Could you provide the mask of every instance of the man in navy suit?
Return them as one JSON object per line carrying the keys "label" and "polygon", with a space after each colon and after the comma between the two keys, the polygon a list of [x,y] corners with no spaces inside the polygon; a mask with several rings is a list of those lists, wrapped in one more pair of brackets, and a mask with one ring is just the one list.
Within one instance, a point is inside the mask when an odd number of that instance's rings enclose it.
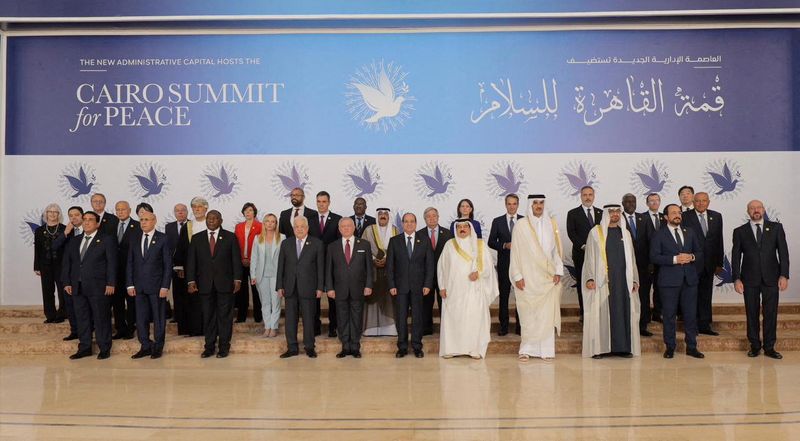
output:
{"label": "man in navy suit", "polygon": [[585,245],[590,231],[595,226],[600,224],[603,212],[601,209],[593,206],[595,195],[594,189],[590,186],[583,186],[580,191],[581,205],[569,211],[567,215],[566,224],[568,236],[572,244],[572,260],[576,270],[577,278],[577,292],[579,303],[581,321],[583,317],[583,301],[581,276],[585,253]]}
{"label": "man in navy suit", "polygon": [[634,194],[628,193],[623,196],[622,201],[624,212],[623,218],[632,238],[636,260],[637,272],[639,279],[639,291],[640,306],[639,331],[641,336],[648,337],[653,335],[647,328],[650,318],[650,290],[652,282],[650,271],[650,261],[649,256],[650,238],[654,231],[653,222],[648,219],[647,213],[636,213],[637,200]]}
{"label": "man in navy suit", "polygon": [[79,343],[77,352],[69,357],[72,359],[78,359],[92,355],[92,326],[94,326],[96,340],[100,351],[98,359],[109,359],[112,342],[111,333],[111,298],[114,294],[116,281],[117,257],[117,245],[114,236],[106,235],[99,231],[100,217],[91,210],[83,214],[83,234],[70,241],[64,254],[62,265],[62,279],[66,293],[72,297],[78,324]]}
{"label": "man in navy suit", "polygon": [[376,224],[376,219],[373,217],[366,214],[367,204],[366,200],[362,197],[358,197],[354,200],[353,209],[355,214],[350,216],[356,225],[355,236],[361,238],[365,229],[371,225]]}
{"label": "man in navy suit", "polygon": [[[184,204],[179,203],[174,206],[173,211],[175,217],[175,221],[167,223],[164,230],[170,247],[173,251],[173,258],[176,253],[182,230],[185,228],[188,217],[188,207]],[[186,291],[186,287],[185,278],[179,276],[178,272],[173,267],[172,276],[172,311],[174,311],[179,308],[178,304],[185,301]],[[177,323],[176,318],[179,314],[174,312],[171,314],[170,306],[168,299],[167,310],[167,316],[168,320],[172,316],[171,322]],[[180,295],[180,301],[177,300]]]}
{"label": "man in navy suit", "polygon": [[290,194],[290,200],[292,207],[281,212],[279,218],[279,232],[285,235],[287,239],[294,237],[293,223],[295,218],[301,216],[305,217],[308,221],[309,235],[316,238],[320,237],[319,225],[316,221],[318,218],[318,213],[314,210],[304,206],[305,194],[303,189],[299,188],[294,188]]}
{"label": "man in navy suit", "polygon": [[437,209],[433,207],[429,207],[425,209],[423,214],[426,225],[416,233],[420,239],[425,238],[430,242],[434,255],[434,266],[432,288],[432,292],[423,298],[423,335],[433,335],[433,311],[434,303],[437,302],[441,312],[442,300],[439,294],[438,280],[436,270],[438,262],[447,241],[453,237],[449,229],[439,225],[439,214]]}
{"label": "man in navy suit", "polygon": [[419,237],[416,233],[416,216],[412,213],[405,213],[402,219],[403,233],[391,238],[387,250],[387,276],[389,291],[394,300],[395,320],[398,337],[396,357],[401,358],[407,354],[408,348],[408,329],[407,322],[409,305],[411,309],[412,323],[411,342],[415,357],[420,358],[424,356],[422,340],[424,328],[423,318],[424,297],[432,296],[433,279],[436,270],[434,254],[429,240],[425,237]]}
{"label": "man in navy suit", "polygon": [[704,192],[699,192],[694,195],[694,208],[683,213],[683,225],[693,230],[700,243],[703,250],[703,259],[695,261],[699,277],[698,290],[698,308],[697,317],[699,333],[714,336],[720,335],[711,328],[712,320],[712,297],[714,286],[714,277],[723,271],[724,250],[723,245],[723,219],[720,213],[708,209],[709,203],[709,195]]}
{"label": "man in navy suit", "polygon": [[[335,242],[341,238],[339,230],[339,222],[341,216],[330,211],[330,194],[325,191],[320,191],[316,196],[316,202],[318,217],[320,237],[326,250],[331,243]],[[329,322],[328,337],[336,337],[338,328],[336,304],[335,300],[328,298],[328,314]],[[321,335],[321,304],[318,298],[315,319],[315,335]]]}
{"label": "man in navy suit", "polygon": [[784,230],[782,224],[767,220],[763,203],[757,200],[748,202],[747,209],[750,221],[735,229],[733,233],[732,264],[732,273],[736,292],[743,294],[747,319],[747,334],[751,348],[747,354],[750,357],[757,357],[762,347],[759,327],[759,311],[763,306],[763,342],[764,354],[770,358],[781,359],[782,355],[775,350],[779,291],[788,290],[789,278],[789,253]]}
{"label": "man in navy suit", "polygon": [[683,314],[686,348],[686,354],[695,358],[704,358],[703,354],[697,350],[697,324],[696,320],[698,276],[695,261],[703,259],[703,252],[698,239],[692,230],[681,226],[681,207],[675,204],[668,204],[664,211],[668,224],[653,235],[650,247],[650,261],[659,266],[658,285],[662,300],[663,336],[666,347],[663,358],[673,358],[676,345],[676,316],[679,301]]}
{"label": "man in navy suit", "polygon": [[[136,326],[141,348],[132,358],[137,359],[149,356],[154,359],[161,357],[165,341],[166,315],[166,301],[171,281],[173,251],[165,234],[155,230],[156,216],[150,212],[143,212],[140,216],[140,229],[133,233],[127,257],[126,275],[128,296],[135,298],[136,304]],[[153,321],[153,334],[155,342],[149,338],[149,324]]]}
{"label": "man in navy suit", "polygon": [[[509,301],[511,286],[509,275],[511,240],[511,236],[515,223],[524,216],[517,214],[520,198],[515,194],[507,194],[505,200],[506,214],[493,219],[488,242],[489,247],[497,251],[497,268],[499,292],[499,317],[500,327],[498,335],[503,336],[508,333],[509,317],[508,305]],[[517,314],[516,334],[520,334],[520,328],[519,319]]]}
{"label": "man in navy suit", "polygon": [[127,295],[126,266],[131,237],[134,233],[139,231],[139,222],[131,218],[131,207],[127,201],[118,201],[115,205],[115,210],[118,221],[116,235],[118,245],[117,254],[118,261],[117,274],[117,281],[112,306],[116,334],[112,335],[112,339],[132,339],[136,325],[137,317],[135,309],[136,299]]}
{"label": "man in navy suit", "polygon": [[[53,242],[53,248],[58,248],[63,247],[64,250],[67,250],[70,242],[83,233],[82,228],[84,209],[79,206],[72,206],[67,211],[69,220],[62,235],[59,235]],[[77,318],[75,312],[72,296],[68,295],[64,297],[67,315],[70,327],[70,334],[62,339],[68,341],[78,339],[78,333]]]}

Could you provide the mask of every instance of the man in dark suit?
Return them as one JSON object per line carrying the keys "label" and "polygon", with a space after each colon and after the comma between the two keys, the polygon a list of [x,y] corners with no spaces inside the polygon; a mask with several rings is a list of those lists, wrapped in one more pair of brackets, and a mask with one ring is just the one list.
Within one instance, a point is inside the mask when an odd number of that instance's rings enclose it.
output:
{"label": "man in dark suit", "polygon": [[362,197],[357,197],[354,201],[353,207],[354,215],[349,216],[354,222],[356,226],[355,235],[360,238],[362,235],[365,229],[371,225],[376,224],[376,219],[373,217],[366,214],[367,205],[366,200]]}
{"label": "man in dark suit", "polygon": [[673,358],[676,345],[676,315],[679,302],[683,313],[685,338],[687,355],[697,358],[704,358],[703,354],[697,350],[697,322],[696,324],[698,275],[694,261],[703,259],[703,252],[698,239],[692,230],[681,226],[681,208],[675,204],[670,204],[663,210],[669,224],[653,235],[650,247],[650,261],[659,266],[658,284],[662,299],[663,335],[666,346],[663,358]]}
{"label": "man in dark suit", "polygon": [[[156,216],[150,212],[142,212],[140,216],[140,229],[132,233],[131,242],[128,252],[126,269],[127,291],[128,296],[133,297],[137,303],[136,316],[137,333],[141,346],[139,351],[131,357],[137,359],[149,356],[154,359],[161,357],[165,341],[166,321],[166,302],[171,281],[173,252],[165,234],[155,230]],[[155,342],[149,338],[149,324],[152,320],[153,326],[153,334]]]}
{"label": "man in dark suit", "polygon": [[292,207],[281,212],[279,219],[279,232],[285,235],[287,239],[294,237],[294,233],[293,222],[296,217],[303,216],[308,220],[308,234],[313,237],[320,238],[319,224],[315,220],[319,220],[319,214],[314,210],[304,206],[304,201],[305,197],[304,190],[300,188],[296,188],[291,191],[290,195]]}
{"label": "man in dark suit", "polygon": [[207,358],[214,355],[216,345],[218,344],[217,358],[225,358],[229,354],[233,323],[232,309],[234,302],[234,294],[240,290],[243,271],[239,245],[234,233],[221,228],[222,216],[217,210],[210,210],[206,217],[207,230],[194,234],[187,256],[186,272],[187,288],[190,296],[199,292],[202,309],[203,325],[205,340],[205,348],[200,357]]}
{"label": "man in dark suit", "polygon": [[303,339],[305,351],[308,357],[317,358],[313,325],[316,302],[323,294],[325,271],[325,253],[322,241],[309,235],[309,221],[303,216],[297,216],[293,222],[294,228],[292,238],[283,241],[280,248],[277,272],[276,289],[279,296],[285,298],[285,318],[287,349],[280,357],[286,358],[298,355],[297,335],[299,318],[302,314],[303,326]]}
{"label": "man in dark suit", "polygon": [[698,333],[715,336],[720,335],[710,327],[713,321],[712,314],[712,297],[714,286],[714,277],[723,271],[724,250],[723,245],[723,219],[720,213],[708,209],[709,203],[709,195],[704,192],[699,192],[694,195],[694,208],[683,213],[683,225],[693,230],[700,243],[703,250],[703,259],[695,262],[699,276],[698,291],[698,309],[697,313]]}
{"label": "man in dark suit", "polygon": [[113,214],[105,211],[106,203],[106,198],[104,194],[100,193],[96,193],[92,195],[90,200],[93,211],[100,217],[100,221],[99,228],[101,232],[110,236],[116,236],[117,232],[119,219]]}
{"label": "man in dark suit", "polygon": [[338,226],[341,238],[328,245],[326,255],[326,268],[325,287],[329,299],[334,300],[337,305],[336,310],[338,314],[338,334],[343,349],[335,356],[340,359],[350,354],[355,358],[361,358],[360,347],[360,340],[362,333],[364,297],[372,294],[373,274],[371,249],[369,243],[354,236],[355,228],[354,222],[347,217],[339,221]]}
{"label": "man in dark suit", "polygon": [[[69,244],[75,237],[83,234],[82,227],[83,219],[82,219],[84,212],[82,207],[78,206],[72,206],[67,211],[69,222],[67,222],[64,232],[55,239],[52,246],[57,249],[62,247],[65,252],[68,248]],[[70,334],[62,339],[65,341],[70,341],[78,338],[78,331],[77,318],[75,312],[73,300],[72,296],[66,294],[65,299],[65,308],[70,327]],[[59,273],[58,278],[62,277]]]}
{"label": "man in dark suit", "polygon": [[623,196],[622,203],[625,223],[633,241],[639,284],[640,311],[639,324],[640,336],[649,337],[653,335],[647,328],[650,318],[650,290],[652,282],[650,271],[649,247],[654,225],[649,219],[646,213],[636,213],[637,200],[634,194],[628,193]]}
{"label": "man in dark suit", "polygon": [[572,260],[576,270],[577,278],[577,294],[579,302],[580,316],[582,321],[584,312],[581,276],[585,253],[584,249],[589,232],[596,225],[600,224],[602,216],[602,210],[593,206],[595,195],[593,187],[589,186],[584,186],[580,191],[581,205],[569,211],[567,215],[566,224],[568,236],[572,243]]}
{"label": "man in dark suit", "polygon": [[759,311],[763,307],[763,346],[765,356],[780,360],[783,356],[775,349],[779,291],[788,290],[789,278],[789,253],[784,230],[781,223],[766,220],[765,210],[762,201],[754,200],[748,203],[747,210],[751,220],[733,231],[732,272],[735,290],[744,297],[747,320],[747,335],[751,347],[747,354],[750,357],[757,357],[762,347],[762,342],[760,338]]}
{"label": "man in dark suit", "polygon": [[[505,198],[506,214],[493,219],[488,242],[489,247],[497,251],[497,268],[499,292],[499,315],[500,327],[498,335],[503,336],[508,333],[509,317],[508,307],[511,285],[509,273],[511,242],[511,234],[515,225],[524,216],[517,214],[520,198],[515,194],[507,194]],[[517,313],[516,326],[516,333],[521,334],[519,321]]]}
{"label": "man in dark suit", "polygon": [[430,240],[426,237],[421,237],[416,232],[417,221],[414,213],[405,213],[402,219],[403,233],[391,238],[387,250],[387,278],[389,290],[394,299],[395,321],[398,337],[396,357],[401,359],[408,353],[408,329],[407,318],[410,305],[412,321],[411,342],[415,357],[420,358],[424,356],[422,340],[424,331],[424,298],[431,295],[436,268],[434,255]]}
{"label": "man in dark suit", "polygon": [[100,351],[98,359],[109,359],[112,342],[110,305],[116,284],[117,248],[114,236],[108,236],[99,231],[100,217],[91,210],[83,214],[83,234],[70,241],[65,251],[62,263],[62,279],[66,293],[72,297],[78,324],[79,343],[77,352],[69,357],[72,359],[77,359],[92,355],[92,327],[94,327],[96,340]]}
{"label": "man in dark suit", "polygon": [[173,268],[182,285],[177,291],[176,302],[178,307],[174,317],[177,323],[178,335],[191,336],[199,336],[204,335],[201,299],[199,295],[189,295],[185,270],[189,250],[193,237],[197,233],[207,231],[206,216],[209,208],[208,201],[202,197],[193,197],[190,203],[193,219],[186,221],[180,229],[177,244],[173,258]]}
{"label": "man in dark suit", "polygon": [[[185,204],[178,204],[174,206],[173,212],[176,220],[165,225],[165,231],[168,243],[173,252],[173,259],[176,252],[181,233],[185,227],[188,216],[188,209]],[[174,311],[171,322],[176,323],[178,315],[184,313],[178,309],[184,308],[186,294],[186,282],[184,277],[179,277],[179,272],[173,268],[172,273],[172,310]],[[167,318],[170,318],[169,300],[167,306]]]}
{"label": "man in dark suit", "polygon": [[[452,238],[452,234],[449,229],[439,225],[439,214],[437,209],[433,207],[427,207],[423,214],[425,220],[426,226],[415,233],[420,238],[424,238],[428,240],[434,253],[434,267],[437,268],[437,264],[445,245],[448,240]],[[432,292],[423,298],[423,335],[433,335],[433,311],[434,303],[438,302],[439,309],[441,312],[442,300],[439,292],[438,279],[435,268],[433,273]]]}
{"label": "man in dark suit", "polygon": [[139,222],[130,217],[131,207],[127,201],[118,201],[115,205],[115,210],[118,221],[115,236],[118,244],[117,255],[118,260],[117,273],[117,281],[112,302],[114,325],[116,332],[111,339],[132,339],[137,325],[136,321],[135,298],[127,295],[126,269],[131,237],[140,230]]}
{"label": "man in dark suit", "polygon": [[[642,214],[647,216],[650,221],[651,226],[649,239],[662,227],[666,226],[666,222],[660,209],[661,201],[660,195],[656,193],[651,193],[646,198],[646,202],[648,210]],[[653,295],[651,317],[652,321],[662,322],[661,313],[661,301],[657,283],[658,267],[650,262],[648,269],[648,277],[650,278]],[[649,295],[649,290],[645,290],[640,286],[640,295]]]}
{"label": "man in dark suit", "polygon": [[[328,192],[324,191],[320,191],[316,196],[320,237],[326,250],[330,244],[337,241],[341,238],[339,224],[341,216],[329,211],[330,203],[330,196]],[[328,337],[336,337],[338,328],[336,304],[335,300],[328,298],[328,314],[329,322]],[[315,335],[321,335],[321,306],[320,299],[318,299],[315,317]]]}

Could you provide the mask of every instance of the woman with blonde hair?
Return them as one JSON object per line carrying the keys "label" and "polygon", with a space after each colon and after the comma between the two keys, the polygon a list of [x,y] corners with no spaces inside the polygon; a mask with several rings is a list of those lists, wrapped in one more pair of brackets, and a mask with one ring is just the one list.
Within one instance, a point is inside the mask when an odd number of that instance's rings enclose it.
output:
{"label": "woman with blonde hair", "polygon": [[[63,235],[66,227],[63,223],[63,215],[60,206],[52,202],[45,208],[42,219],[44,223],[34,231],[34,272],[40,278],[42,293],[43,307],[46,319],[43,323],[61,323],[66,319],[65,296],[61,279],[61,266],[63,247],[59,246],[62,241],[55,240]],[[55,301],[56,295],[58,299],[58,310]]]}
{"label": "woman with blonde hair", "polygon": [[278,219],[274,214],[270,213],[264,216],[261,231],[257,238],[253,243],[250,264],[250,284],[256,286],[259,294],[264,325],[263,337],[276,337],[278,333],[281,305],[280,299],[276,291],[276,286],[278,259],[281,241],[286,237],[278,232]]}

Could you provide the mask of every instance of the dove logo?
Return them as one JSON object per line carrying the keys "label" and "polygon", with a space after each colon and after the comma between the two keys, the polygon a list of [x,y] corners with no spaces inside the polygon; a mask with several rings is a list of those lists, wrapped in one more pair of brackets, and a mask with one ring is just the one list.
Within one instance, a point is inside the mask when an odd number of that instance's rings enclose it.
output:
{"label": "dove logo", "polygon": [[378,168],[372,163],[361,162],[353,164],[346,168],[343,178],[343,187],[345,191],[351,198],[362,197],[369,195],[373,195],[377,196],[380,192],[382,184]]}
{"label": "dove logo", "polygon": [[499,197],[503,197],[511,193],[518,194],[524,191],[526,184],[524,175],[522,171],[522,167],[518,164],[513,162],[499,162],[490,168],[486,178],[486,187],[487,191]]}
{"label": "dove logo", "polygon": [[60,191],[63,197],[73,202],[88,202],[91,194],[98,191],[98,185],[94,168],[87,164],[79,163],[74,163],[64,168],[60,174],[59,185]]}
{"label": "dove logo", "polygon": [[392,221],[393,225],[399,232],[403,232],[403,226],[402,221],[404,214],[405,216],[405,212],[402,208],[398,208],[392,211],[396,214],[395,215]]}
{"label": "dove logo", "polygon": [[388,132],[397,130],[405,124],[414,109],[413,103],[415,99],[410,93],[410,89],[405,80],[408,75],[401,67],[393,62],[386,64],[382,61],[373,63],[361,67],[351,76],[346,84],[346,104],[352,119],[356,121],[363,126],[378,131]]}
{"label": "dove logo", "polygon": [[132,194],[149,201],[156,201],[161,199],[166,195],[169,185],[164,168],[158,164],[152,163],[143,163],[134,168],[129,179],[129,188]]}
{"label": "dove logo", "polygon": [[712,189],[716,188],[716,191],[712,190],[717,197],[721,199],[730,199],[741,192],[743,181],[740,168],[736,162],[728,160],[718,160],[710,163],[706,166],[706,170],[703,176],[703,180],[708,189]]}
{"label": "dove logo", "polygon": [[559,174],[559,183],[562,193],[566,196],[575,196],[580,194],[580,189],[585,186],[593,186],[596,190],[598,182],[596,171],[590,164],[582,161],[573,161],[563,168]]}
{"label": "dove logo", "polygon": [[210,199],[223,202],[231,199],[237,194],[240,189],[240,184],[238,180],[237,171],[232,165],[224,163],[214,163],[205,168],[200,178],[201,187],[205,195]]}
{"label": "dove logo", "polygon": [[668,191],[671,186],[672,182],[666,167],[663,163],[655,161],[641,161],[634,169],[631,175],[630,184],[635,193],[644,196],[651,194],[651,193],[662,194]]}
{"label": "dove logo", "polygon": [[44,223],[42,218],[43,214],[43,209],[32,209],[25,214],[19,225],[19,233],[20,237],[26,246],[32,246],[34,243],[34,232]]}
{"label": "dove logo", "polygon": [[453,176],[451,170],[446,164],[439,162],[431,162],[424,165],[417,170],[414,177],[414,185],[419,197],[436,202],[446,199],[453,192],[454,186]]}
{"label": "dove logo", "polygon": [[289,198],[293,188],[299,188],[308,191],[312,186],[307,169],[304,165],[290,161],[279,166],[275,171],[271,179],[271,184],[276,196]]}
{"label": "dove logo", "polygon": [[728,290],[732,287],[733,281],[732,271],[731,264],[730,260],[727,254],[723,257],[723,263],[722,272],[719,274],[715,274],[715,278],[718,283],[715,284],[716,287],[721,288],[727,288]]}

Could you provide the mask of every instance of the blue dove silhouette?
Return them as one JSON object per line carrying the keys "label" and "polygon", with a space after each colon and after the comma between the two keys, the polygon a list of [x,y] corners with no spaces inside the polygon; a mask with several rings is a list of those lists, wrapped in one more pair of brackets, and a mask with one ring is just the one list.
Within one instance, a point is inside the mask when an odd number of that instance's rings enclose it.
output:
{"label": "blue dove silhouette", "polygon": [[278,174],[278,176],[282,183],[283,187],[289,192],[283,196],[290,197],[291,195],[291,191],[295,188],[299,188],[304,190],[306,183],[302,181],[298,171],[295,166],[292,166],[291,171],[291,176],[287,176]]}
{"label": "blue dove silhouette", "polygon": [[572,195],[577,195],[580,193],[580,189],[585,186],[592,186],[593,181],[589,180],[584,168],[583,165],[579,165],[578,176],[568,173],[564,173],[573,189],[576,190]]}
{"label": "blue dove silhouette", "polygon": [[665,180],[661,180],[658,171],[655,166],[655,164],[651,164],[650,173],[649,175],[642,173],[636,173],[639,177],[642,184],[648,190],[643,194],[646,195],[652,193],[660,193],[663,189],[666,182]]}
{"label": "blue dove silhouette", "polygon": [[567,269],[570,275],[575,281],[576,282],[569,287],[573,288],[577,287],[578,274],[577,270],[575,266],[568,265],[564,265]]}
{"label": "blue dove silhouette", "polygon": [[143,189],[146,190],[147,193],[140,197],[145,198],[149,196],[159,194],[162,190],[164,184],[158,182],[158,177],[155,172],[153,167],[151,166],[149,170],[149,177],[146,177],[138,175],[134,175],[138,180]]}
{"label": "blue dove silhouette", "polygon": [[732,175],[727,163],[725,163],[723,169],[722,175],[712,172],[708,172],[716,184],[720,189],[720,191],[714,194],[719,195],[724,193],[733,191],[735,189],[739,179],[732,179]]}
{"label": "blue dove silhouette", "polygon": [[723,286],[721,285],[733,283],[732,271],[731,264],[727,256],[724,256],[723,265],[723,271],[719,274],[714,277],[720,280],[720,283],[716,284],[717,288]]}
{"label": "blue dove silhouette", "polygon": [[375,190],[378,183],[373,181],[370,173],[366,166],[363,166],[362,176],[352,175],[354,174],[347,174],[351,179],[360,192],[355,197],[360,197],[367,194],[372,194]]}
{"label": "blue dove silhouette", "polygon": [[211,175],[206,175],[213,187],[218,193],[213,196],[215,198],[226,194],[230,194],[233,190],[235,183],[230,183],[228,175],[223,165],[220,169],[220,173],[219,177]]}
{"label": "blue dove silhouette", "polygon": [[75,198],[81,195],[89,194],[94,183],[89,183],[85,172],[82,166],[79,169],[79,174],[77,178],[69,175],[63,175],[68,181],[72,189],[76,191],[76,193],[70,197]]}
{"label": "blue dove silhouette", "polygon": [[398,211],[395,216],[394,221],[394,225],[398,230],[402,231],[403,227],[402,222],[402,216],[403,218],[402,212],[398,210]]}
{"label": "blue dove silhouette", "polygon": [[769,222],[773,221],[772,220],[768,214],[767,210],[765,208],[763,217],[765,221]]}
{"label": "blue dove silhouette", "polygon": [[32,233],[36,233],[35,232],[41,225],[34,222],[26,221],[25,222],[29,227],[30,228]]}
{"label": "blue dove silhouette", "polygon": [[441,194],[446,192],[450,182],[446,182],[438,165],[434,169],[434,176],[430,176],[425,174],[419,174],[423,179],[426,185],[432,192],[426,196],[431,197],[437,194]]}
{"label": "blue dove silhouette", "polygon": [[506,174],[505,176],[493,173],[492,174],[496,181],[499,186],[504,190],[504,194],[515,193],[519,192],[520,182],[516,178],[512,169],[509,164],[506,169]]}

